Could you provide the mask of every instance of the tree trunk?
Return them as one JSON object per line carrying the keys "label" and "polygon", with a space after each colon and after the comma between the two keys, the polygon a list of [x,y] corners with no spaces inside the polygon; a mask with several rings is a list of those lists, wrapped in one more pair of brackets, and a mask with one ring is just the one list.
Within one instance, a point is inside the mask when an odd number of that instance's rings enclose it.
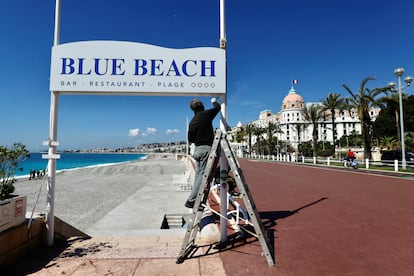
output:
{"label": "tree trunk", "polygon": [[333,115],[332,118],[332,124],[333,140],[333,155],[335,158],[336,146],[336,134],[335,119],[335,115]]}
{"label": "tree trunk", "polygon": [[363,132],[364,150],[364,159],[368,159],[370,160],[372,159],[371,152],[371,140],[370,129],[369,125],[365,124],[363,124],[363,128],[364,128]]}
{"label": "tree trunk", "polygon": [[[317,145],[318,135],[317,126],[315,127],[314,125],[314,129],[312,137],[313,143],[313,157],[317,157]],[[316,132],[315,130],[316,128]]]}
{"label": "tree trunk", "polygon": [[399,116],[397,108],[395,111],[396,126],[397,132],[397,142],[398,140],[401,144],[401,138],[400,135],[401,137],[400,133],[401,135],[400,129]]}

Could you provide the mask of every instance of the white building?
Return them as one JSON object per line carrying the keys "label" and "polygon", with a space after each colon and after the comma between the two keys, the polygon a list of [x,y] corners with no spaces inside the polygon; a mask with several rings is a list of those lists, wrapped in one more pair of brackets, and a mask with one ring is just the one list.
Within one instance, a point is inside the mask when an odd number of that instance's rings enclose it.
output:
{"label": "white building", "polygon": [[[312,136],[313,126],[308,122],[304,118],[303,112],[304,108],[312,104],[316,104],[321,105],[321,102],[313,103],[306,103],[293,87],[292,87],[283,100],[280,111],[276,113],[273,113],[269,110],[262,111],[259,115],[259,119],[249,123],[251,123],[259,127],[267,127],[270,122],[279,126],[281,133],[276,133],[275,135],[279,141],[284,141],[294,149],[297,149],[299,143],[312,140]],[[338,110],[335,115],[335,120],[337,139],[338,140],[343,136],[349,135],[354,132],[361,135],[361,124],[355,111],[348,112],[348,111],[339,112]],[[324,141],[333,143],[332,119],[331,118],[329,110],[325,119],[318,124],[318,141]],[[373,108],[370,112],[372,120],[376,119],[380,111],[380,108]],[[255,139],[251,139],[254,145]]]}

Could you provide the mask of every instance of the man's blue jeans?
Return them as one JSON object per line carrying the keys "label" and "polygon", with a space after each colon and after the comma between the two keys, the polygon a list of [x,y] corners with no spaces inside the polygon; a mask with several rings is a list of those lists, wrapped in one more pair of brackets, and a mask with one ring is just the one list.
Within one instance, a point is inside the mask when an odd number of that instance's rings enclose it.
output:
{"label": "man's blue jeans", "polygon": [[193,184],[192,191],[187,201],[194,202],[197,196],[203,178],[204,170],[205,170],[209,155],[211,148],[211,146],[203,145],[201,146],[196,146],[195,151],[193,157],[196,161],[196,169],[195,176]]}

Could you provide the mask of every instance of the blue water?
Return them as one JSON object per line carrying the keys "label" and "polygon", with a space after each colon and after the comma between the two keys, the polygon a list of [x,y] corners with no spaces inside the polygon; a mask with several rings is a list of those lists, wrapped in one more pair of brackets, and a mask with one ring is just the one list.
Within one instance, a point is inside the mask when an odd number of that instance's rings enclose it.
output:
{"label": "blue water", "polygon": [[[144,159],[147,157],[147,154],[138,154],[106,153],[61,153],[60,156],[56,163],[56,169],[58,170],[79,168],[98,165],[117,163],[126,162],[135,160]],[[26,159],[23,163],[21,163],[15,173],[16,176],[22,176],[29,175],[31,170],[45,170],[47,165],[48,159],[42,159],[42,153],[30,153],[30,158]]]}

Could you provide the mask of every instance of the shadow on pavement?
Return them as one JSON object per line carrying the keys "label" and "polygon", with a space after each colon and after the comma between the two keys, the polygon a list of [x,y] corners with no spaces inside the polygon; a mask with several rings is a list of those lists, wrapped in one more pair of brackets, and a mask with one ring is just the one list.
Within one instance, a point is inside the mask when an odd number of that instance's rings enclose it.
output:
{"label": "shadow on pavement", "polygon": [[328,198],[324,197],[312,202],[294,210],[275,211],[259,212],[260,218],[261,216],[263,226],[268,230],[273,227],[277,225],[276,221],[279,219],[283,219],[287,217],[291,216],[297,213],[301,210],[307,208],[320,202],[327,199]]}
{"label": "shadow on pavement", "polygon": [[12,265],[8,267],[1,271],[0,275],[11,275],[15,276],[32,274],[41,270],[46,267],[55,265],[57,264],[50,264],[53,260],[57,258],[68,257],[76,255],[81,256],[87,253],[83,252],[75,252],[71,253],[67,252],[68,249],[75,241],[88,239],[83,237],[77,238],[66,239],[58,236],[59,237],[55,237],[54,244],[52,247],[45,246],[37,248],[17,261]]}
{"label": "shadow on pavement", "polygon": [[[197,258],[222,252],[234,249],[245,245],[254,243],[259,239],[250,233],[255,233],[254,226],[248,225],[243,227],[243,236],[238,233],[228,236],[228,240],[223,243],[214,243],[201,246],[192,245],[184,256],[177,263],[183,262],[185,259]],[[266,240],[268,244],[271,255],[275,258],[274,251],[274,242],[275,236],[273,227],[277,225],[276,221],[293,215],[297,213],[301,210],[309,207],[327,199],[326,196],[315,201],[300,207],[294,210],[285,211],[281,211],[259,212],[266,235]]]}

